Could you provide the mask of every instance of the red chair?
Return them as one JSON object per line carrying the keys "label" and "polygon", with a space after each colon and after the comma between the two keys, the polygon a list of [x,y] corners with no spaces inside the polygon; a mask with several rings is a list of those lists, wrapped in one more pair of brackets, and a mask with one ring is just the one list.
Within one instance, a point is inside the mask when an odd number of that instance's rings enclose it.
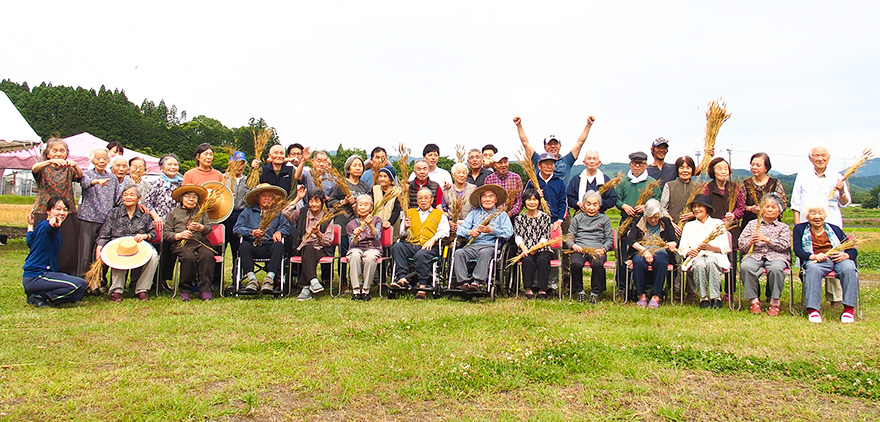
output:
{"label": "red chair", "polygon": [[[383,227],[380,238],[383,254],[378,258],[377,263],[380,265],[378,270],[381,275],[381,279],[379,283],[379,294],[381,297],[381,287],[383,282],[385,282],[384,262],[390,258],[390,248],[392,241],[392,227],[384,228]],[[340,266],[340,273],[347,270],[348,261],[346,256],[342,256],[339,258]],[[340,284],[340,295],[342,288]]]}
{"label": "red chair", "polygon": [[217,223],[212,226],[212,231],[205,237],[216,253],[214,256],[215,262],[220,264],[220,295],[223,296],[223,286],[225,279],[225,225]]}
{"label": "red chair", "polygon": [[[328,227],[333,229],[333,239],[330,246],[333,248],[333,254],[319,259],[318,264],[333,264],[338,258],[340,238],[341,238],[341,229],[339,225],[331,223]],[[302,265],[302,258],[300,255],[296,255],[289,258],[289,269],[288,273],[292,274],[293,265]],[[328,292],[332,298],[333,296],[332,290],[333,280],[332,268],[331,270],[331,276],[328,288]],[[292,275],[291,276],[291,286],[295,285]]]}

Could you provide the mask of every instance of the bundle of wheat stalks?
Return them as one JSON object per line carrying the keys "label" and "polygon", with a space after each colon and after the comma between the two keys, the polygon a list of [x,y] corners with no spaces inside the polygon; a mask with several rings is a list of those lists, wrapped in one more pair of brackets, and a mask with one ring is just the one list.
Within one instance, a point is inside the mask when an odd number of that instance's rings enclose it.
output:
{"label": "bundle of wheat stalks", "polygon": [[95,291],[99,289],[101,281],[101,277],[103,273],[103,261],[99,258],[92,263],[88,270],[83,277],[87,284],[88,291]]}
{"label": "bundle of wheat stalks", "polygon": [[343,193],[345,197],[352,196],[351,192],[345,177],[334,167],[331,167],[329,172],[331,177],[336,185]]}
{"label": "bundle of wheat stalks", "polygon": [[[556,247],[564,242],[572,240],[573,236],[571,233],[568,233],[559,237],[544,240],[529,248],[527,254],[530,254],[546,247]],[[507,267],[511,267],[522,259],[523,255],[519,254],[509,260],[508,261]]]}
{"label": "bundle of wheat stalks", "polygon": [[399,159],[399,163],[400,173],[397,181],[400,192],[398,199],[404,216],[409,207],[409,200],[410,202],[408,186],[409,175],[408,162],[411,149],[407,147],[405,147],[403,143],[400,143],[397,148]]}
{"label": "bundle of wheat stalks", "polygon": [[[254,155],[255,159],[259,160],[265,147],[273,136],[271,129],[263,128],[258,131],[252,131],[254,138]],[[254,171],[249,174],[246,184],[251,189],[260,183],[260,171]]]}
{"label": "bundle of wheat stalks", "polygon": [[[266,230],[271,223],[289,203],[283,196],[276,196],[270,206],[261,213],[261,220],[257,230]],[[262,242],[262,237],[254,239],[254,245],[260,245]]]}
{"label": "bundle of wheat stalks", "polygon": [[344,211],[339,210],[336,208],[334,208],[334,212],[330,212],[325,206],[323,212],[323,216],[315,226],[308,232],[304,233],[301,243],[301,245],[305,243],[309,238],[319,230],[321,226],[330,221],[338,216],[343,214]]}
{"label": "bundle of wheat stalks", "polygon": [[714,150],[717,136],[722,125],[725,122],[732,116],[726,111],[726,103],[717,100],[713,100],[708,103],[708,107],[705,113],[707,122],[706,126],[704,142],[704,154],[702,160],[694,174],[702,174],[707,168],[712,158],[709,152]]}
{"label": "bundle of wheat stalks", "polygon": [[[864,166],[869,159],[873,157],[873,152],[871,148],[867,148],[863,150],[863,151],[861,156],[858,161],[847,169],[843,174],[842,181],[846,181],[849,177],[856,173],[860,168]],[[828,200],[833,199],[834,194],[836,190],[832,189],[828,196]]]}
{"label": "bundle of wheat stalks", "polygon": [[[762,207],[757,215],[757,220],[755,230],[754,234],[755,233],[759,233],[759,230],[761,226],[763,219],[763,209]],[[752,243],[746,255],[750,255],[752,254],[754,249],[755,243]]]}
{"label": "bundle of wheat stalks", "polygon": [[[538,181],[536,172],[531,160],[526,157],[524,150],[521,150],[516,153],[517,159],[527,176],[529,180],[532,184],[533,188],[538,189],[540,188]],[[540,200],[542,211],[549,215],[550,211],[549,206],[543,196]]]}
{"label": "bundle of wheat stalks", "polygon": [[[660,186],[660,180],[655,180],[646,184],[641,191],[636,203],[636,207],[643,205],[650,199],[654,196],[654,190]],[[633,220],[633,216],[628,216],[621,225],[619,229],[620,233],[625,233],[627,229]]]}
{"label": "bundle of wheat stalks", "polygon": [[[218,200],[222,197],[221,191],[212,189],[208,191],[206,199],[200,204],[198,209],[195,215],[192,220],[192,222],[197,222],[216,202]],[[181,245],[185,245],[187,240],[186,239],[181,240]]]}
{"label": "bundle of wheat stalks", "polygon": [[140,167],[136,169],[136,171],[131,174],[131,178],[134,183],[136,184],[140,184],[141,182],[142,176],[143,176],[145,172],[145,168],[144,167]]}
{"label": "bundle of wheat stalks", "polygon": [[[735,224],[731,223],[729,224],[720,224],[713,229],[702,242],[700,246],[704,245],[708,245],[711,241],[727,232],[735,226]],[[681,265],[687,266],[694,257],[690,257]]]}
{"label": "bundle of wheat stalks", "polygon": [[754,182],[749,182],[751,181],[747,180],[742,183],[742,185],[749,196],[754,205],[760,206],[759,199],[757,195],[757,190]]}
{"label": "bundle of wheat stalks", "polygon": [[[400,189],[395,186],[390,189],[388,194],[385,194],[381,200],[374,206],[371,216],[375,216],[379,214],[384,207],[390,202],[394,201],[400,193]],[[367,226],[372,220],[372,218],[369,218],[360,225],[361,230],[365,230]],[[353,242],[356,243],[358,239],[356,237]]]}
{"label": "bundle of wheat stalks", "polygon": [[[685,202],[685,210],[689,209],[691,203],[694,201],[695,197],[703,191],[706,185],[702,184],[694,183],[691,192]],[[687,222],[679,219],[678,225],[679,229],[683,229],[683,225]]]}
{"label": "bundle of wheat stalks", "polygon": [[855,236],[851,235],[845,241],[827,251],[824,255],[829,255],[836,252],[842,252],[848,249],[853,248],[859,244],[866,241],[866,239],[857,239]]}
{"label": "bundle of wheat stalks", "polygon": [[455,197],[449,207],[450,220],[453,222],[457,222],[461,217],[460,215],[465,203],[469,199],[463,195],[460,197]]}
{"label": "bundle of wheat stalks", "polygon": [[728,196],[728,207],[727,212],[732,213],[735,208],[739,190],[740,182],[736,181],[732,181],[727,184]]}
{"label": "bundle of wheat stalks", "polygon": [[607,181],[602,185],[598,189],[598,193],[601,195],[618,185],[622,179],[624,173],[618,172],[615,177]]}
{"label": "bundle of wheat stalks", "polygon": [[649,233],[644,236],[640,244],[644,247],[653,253],[661,250],[668,249],[670,245],[665,241],[658,235]]}
{"label": "bundle of wheat stalks", "polygon": [[466,160],[467,155],[465,146],[461,144],[456,144],[455,147],[456,156],[458,164],[459,163],[464,163]]}
{"label": "bundle of wheat stalks", "polygon": [[[496,218],[505,211],[503,207],[498,207],[491,212],[486,215],[479,225],[484,226],[488,226]],[[465,246],[472,244],[476,237],[471,237]]]}
{"label": "bundle of wheat stalks", "polygon": [[222,183],[227,184],[232,190],[232,185],[230,182],[239,169],[243,169],[246,165],[246,162],[243,160],[235,161],[231,161],[237,148],[238,139],[234,139],[234,145],[232,146],[227,145],[222,147],[222,149],[228,156],[230,161],[229,162],[226,170],[223,175]]}
{"label": "bundle of wheat stalks", "polygon": [[507,201],[503,206],[506,211],[511,211],[513,208],[514,203],[515,205],[517,198],[522,194],[515,189],[516,188],[506,189],[507,193]]}

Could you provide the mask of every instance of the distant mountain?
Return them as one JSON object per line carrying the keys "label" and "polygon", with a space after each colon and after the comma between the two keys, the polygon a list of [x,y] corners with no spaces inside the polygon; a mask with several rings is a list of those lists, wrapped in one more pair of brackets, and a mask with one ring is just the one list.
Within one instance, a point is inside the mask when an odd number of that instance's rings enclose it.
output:
{"label": "distant mountain", "polygon": [[[880,175],[880,158],[875,158],[868,161],[865,166],[860,169],[854,176],[862,177],[875,176]],[[880,183],[876,181],[872,187]]]}
{"label": "distant mountain", "polygon": [[[880,174],[875,174],[877,175],[865,176],[851,177],[848,181],[851,187],[857,187],[862,189],[869,190],[878,185],[880,185]],[[860,174],[863,172],[859,172],[856,174]]]}

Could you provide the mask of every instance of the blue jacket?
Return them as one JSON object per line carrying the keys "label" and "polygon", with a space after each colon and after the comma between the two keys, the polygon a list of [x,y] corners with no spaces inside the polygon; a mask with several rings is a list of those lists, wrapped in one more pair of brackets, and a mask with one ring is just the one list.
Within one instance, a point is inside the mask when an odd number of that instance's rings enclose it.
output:
{"label": "blue jacket", "polygon": [[26,236],[26,242],[30,250],[23,267],[23,277],[36,277],[48,271],[53,272],[57,270],[58,266],[57,252],[61,250],[62,242],[60,228],[50,227],[48,220],[38,222],[33,231],[28,232]]}
{"label": "blue jacket", "polygon": [[[244,209],[239,216],[233,228],[233,232],[249,242],[254,240],[251,231],[259,227],[261,220],[261,212],[259,206],[255,205],[254,207],[249,207]],[[262,239],[264,243],[272,242],[272,235],[277,231],[285,236],[290,234],[290,222],[279,213],[269,225]]]}
{"label": "blue jacket", "polygon": [[[802,239],[803,239],[804,231],[809,229],[810,224],[807,222],[796,224],[793,230],[792,244],[794,248],[795,255],[803,262],[809,261],[811,253],[805,250]],[[824,223],[829,226],[838,238],[841,243],[845,241],[847,237],[840,227],[829,223]],[[850,259],[855,260],[858,254],[856,248],[851,248],[843,251],[849,255]]]}
{"label": "blue jacket", "polygon": [[[577,192],[580,184],[580,173],[578,175],[569,180],[569,182],[566,193],[568,206],[576,211],[580,210],[577,204],[583,197],[586,191],[593,190],[598,192],[599,188],[595,179],[591,182],[587,183],[585,192]],[[601,194],[602,199],[599,212],[603,213],[607,210],[614,207],[617,202],[617,194],[616,189],[612,188]]]}
{"label": "blue jacket", "polygon": [[[492,244],[498,238],[505,240],[509,239],[513,232],[513,226],[506,212],[502,212],[490,222],[489,226],[493,228],[493,233],[482,233],[474,240],[473,244],[483,244],[481,243]],[[456,235],[467,238],[469,237],[468,231],[477,228],[490,211],[486,211],[481,208],[473,208],[467,215],[464,220],[463,224],[459,225],[456,231]]]}
{"label": "blue jacket", "polygon": [[[564,181],[555,175],[551,177],[550,182],[545,182],[539,175],[538,178],[539,187],[543,190],[544,198],[548,203],[550,210],[550,214],[554,222],[558,220],[564,220],[567,212],[566,197],[566,190]],[[524,190],[533,186],[530,180],[525,186]]]}

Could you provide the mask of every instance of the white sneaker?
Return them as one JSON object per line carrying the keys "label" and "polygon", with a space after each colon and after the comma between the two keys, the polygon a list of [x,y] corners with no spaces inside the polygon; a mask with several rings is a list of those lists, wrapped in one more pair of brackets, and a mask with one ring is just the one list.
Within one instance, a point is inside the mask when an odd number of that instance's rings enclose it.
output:
{"label": "white sneaker", "polygon": [[814,323],[822,323],[823,321],[821,315],[817,312],[813,312],[811,313],[810,313],[808,318],[809,322]]}
{"label": "white sneaker", "polygon": [[312,279],[310,283],[309,290],[313,293],[318,293],[324,291],[324,289],[320,282],[316,279]]}
{"label": "white sneaker", "polygon": [[853,314],[848,312],[844,312],[841,316],[841,323],[853,323],[854,321],[854,316]]}
{"label": "white sneaker", "polygon": [[312,298],[312,293],[308,287],[304,287],[301,292],[296,299],[299,301],[304,301],[313,299]]}

